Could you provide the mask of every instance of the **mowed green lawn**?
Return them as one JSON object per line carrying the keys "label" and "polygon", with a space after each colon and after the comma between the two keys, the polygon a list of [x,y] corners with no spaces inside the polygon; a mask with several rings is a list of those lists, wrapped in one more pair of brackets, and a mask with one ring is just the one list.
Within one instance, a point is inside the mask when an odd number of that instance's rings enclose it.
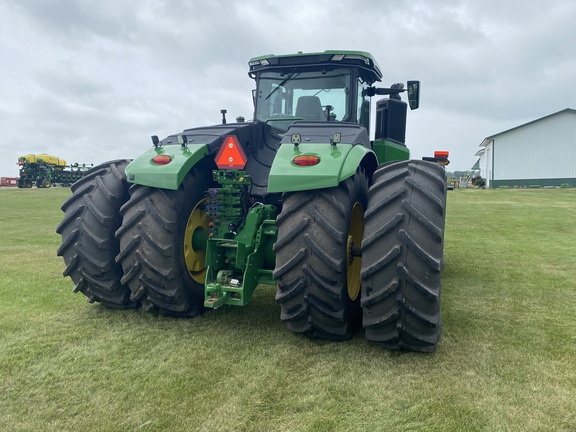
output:
{"label": "mowed green lawn", "polygon": [[61,219],[60,205],[71,192],[66,188],[13,190],[0,189],[0,431],[401,431],[405,430],[576,431],[576,190],[458,190],[449,192],[443,291],[443,335],[437,352],[430,355],[387,351],[366,342],[361,332],[351,341],[342,343],[314,341],[289,333],[279,319],[279,308],[274,301],[275,287],[261,285],[250,305],[244,308],[227,307],[194,319],[167,318],[140,311],[115,311],[88,304],[82,295],[72,293],[72,281],[61,276],[65,264],[55,253],[61,240],[54,230]]}

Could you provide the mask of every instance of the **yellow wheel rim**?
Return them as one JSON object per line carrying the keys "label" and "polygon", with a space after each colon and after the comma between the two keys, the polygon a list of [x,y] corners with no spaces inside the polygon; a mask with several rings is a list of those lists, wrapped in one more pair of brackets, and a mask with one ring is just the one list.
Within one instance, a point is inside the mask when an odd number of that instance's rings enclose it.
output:
{"label": "yellow wheel rim", "polygon": [[360,274],[361,264],[361,256],[354,256],[352,253],[353,248],[360,248],[363,236],[364,228],[364,211],[360,203],[356,202],[354,205],[348,233],[347,248],[347,289],[349,297],[352,301],[356,300],[360,292],[361,282]]}
{"label": "yellow wheel rim", "polygon": [[209,224],[211,220],[208,216],[204,208],[204,204],[205,200],[200,200],[192,211],[187,222],[184,235],[184,254],[186,266],[190,274],[195,281],[200,284],[204,284],[206,271],[205,261],[206,251],[206,242],[209,236]]}

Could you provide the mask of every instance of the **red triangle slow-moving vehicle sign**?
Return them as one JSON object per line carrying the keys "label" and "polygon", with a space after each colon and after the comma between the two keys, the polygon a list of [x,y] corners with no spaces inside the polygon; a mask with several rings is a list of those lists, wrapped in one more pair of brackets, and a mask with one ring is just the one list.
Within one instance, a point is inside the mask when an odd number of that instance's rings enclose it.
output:
{"label": "red triangle slow-moving vehicle sign", "polygon": [[236,136],[230,135],[225,138],[215,159],[218,169],[235,169],[240,170],[245,167],[247,160],[246,156]]}

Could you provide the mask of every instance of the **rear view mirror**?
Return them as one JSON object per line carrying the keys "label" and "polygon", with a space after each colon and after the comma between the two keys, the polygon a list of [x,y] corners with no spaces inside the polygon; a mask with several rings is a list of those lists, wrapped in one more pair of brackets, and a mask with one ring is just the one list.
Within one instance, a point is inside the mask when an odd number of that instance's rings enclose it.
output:
{"label": "rear view mirror", "polygon": [[420,89],[420,81],[407,81],[407,89],[409,105],[411,110],[415,110],[419,107]]}

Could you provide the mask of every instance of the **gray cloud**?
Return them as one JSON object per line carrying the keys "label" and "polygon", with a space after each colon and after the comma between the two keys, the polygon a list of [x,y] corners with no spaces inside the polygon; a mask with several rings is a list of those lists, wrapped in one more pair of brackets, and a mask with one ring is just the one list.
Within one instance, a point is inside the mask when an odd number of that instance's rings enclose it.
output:
{"label": "gray cloud", "polygon": [[576,104],[576,88],[569,84],[576,73],[576,62],[572,44],[576,37],[576,3],[567,0],[535,1],[415,1],[367,0],[354,3],[334,0],[279,2],[273,0],[246,2],[223,0],[166,1],[158,0],[99,1],[57,0],[48,2],[7,0],[0,4],[0,44],[3,58],[0,73],[0,143],[4,157],[0,163],[1,176],[17,176],[16,160],[19,154],[47,152],[71,161],[99,163],[109,159],[138,156],[150,143],[149,135],[163,136],[186,128],[219,122],[219,109],[228,108],[229,118],[252,116],[251,81],[247,76],[247,59],[260,54],[333,49],[353,49],[369,51],[377,58],[384,73],[384,84],[415,79],[422,80],[422,108],[409,114],[407,137],[414,158],[430,155],[435,149],[451,150],[452,170],[468,169],[475,161],[474,153],[484,137]]}

